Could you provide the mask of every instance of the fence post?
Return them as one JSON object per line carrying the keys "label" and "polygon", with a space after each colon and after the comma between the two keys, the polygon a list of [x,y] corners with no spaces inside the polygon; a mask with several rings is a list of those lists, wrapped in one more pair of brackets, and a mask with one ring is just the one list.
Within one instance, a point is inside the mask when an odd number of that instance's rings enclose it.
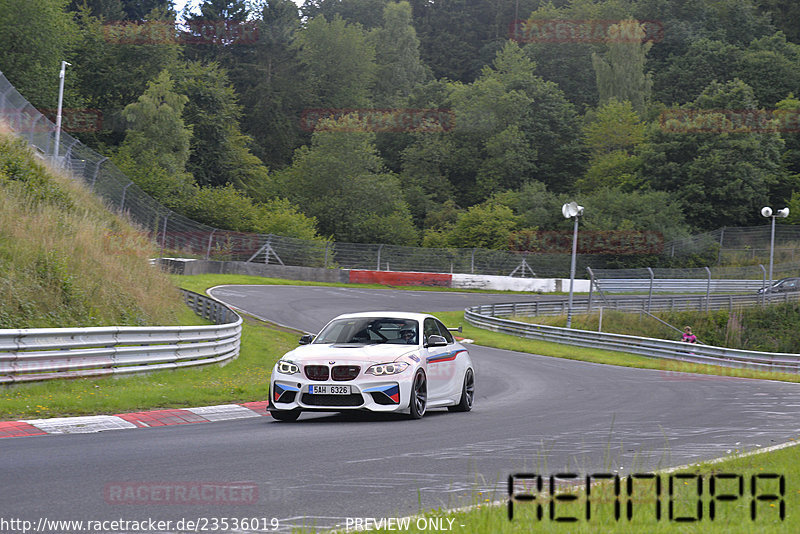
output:
{"label": "fence post", "polygon": [[210,259],[210,252],[212,244],[213,236],[217,229],[215,227],[210,233],[206,252],[206,256],[205,259],[208,260]]}
{"label": "fence post", "polygon": [[96,165],[95,170],[93,174],[92,181],[90,185],[90,188],[93,192],[95,187],[97,177],[100,170],[101,165],[106,161],[109,159],[107,157],[103,157]]}
{"label": "fence post", "polygon": [[590,267],[587,266],[586,269],[589,274],[590,278],[590,286],[588,298],[587,310],[587,314],[590,314],[592,309],[593,297],[594,279],[593,272]]}
{"label": "fence post", "polygon": [[131,180],[123,189],[123,190],[121,198],[119,210],[120,212],[124,212],[124,207],[126,194],[127,190],[133,183]]}
{"label": "fence post", "polygon": [[706,312],[710,311],[709,310],[710,293],[711,279],[711,273],[710,268],[706,266],[707,267],[704,267],[707,273],[708,279],[707,283],[706,300]]}
{"label": "fence post", "polygon": [[169,213],[167,213],[164,219],[163,229],[162,233],[161,250],[161,257],[163,257],[164,253],[165,244],[166,238],[166,234],[167,222],[169,218]]}
{"label": "fence post", "polygon": [[376,270],[379,271],[381,270],[381,251],[384,245],[385,244],[380,244],[378,248],[377,255],[377,266]]}
{"label": "fence post", "polygon": [[328,268],[328,257],[330,241],[326,241],[324,256],[324,268]]}
{"label": "fence post", "polygon": [[650,277],[650,281],[648,297],[647,306],[647,312],[650,313],[651,309],[652,295],[653,291],[654,279],[654,272],[651,267],[647,267]]}

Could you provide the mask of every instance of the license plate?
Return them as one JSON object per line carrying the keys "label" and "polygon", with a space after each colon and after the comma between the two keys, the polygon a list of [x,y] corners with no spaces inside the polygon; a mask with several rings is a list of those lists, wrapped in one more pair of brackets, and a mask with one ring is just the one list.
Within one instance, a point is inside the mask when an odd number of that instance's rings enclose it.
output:
{"label": "license plate", "polygon": [[309,393],[323,395],[321,394],[332,395],[348,395],[352,392],[349,385],[309,385]]}

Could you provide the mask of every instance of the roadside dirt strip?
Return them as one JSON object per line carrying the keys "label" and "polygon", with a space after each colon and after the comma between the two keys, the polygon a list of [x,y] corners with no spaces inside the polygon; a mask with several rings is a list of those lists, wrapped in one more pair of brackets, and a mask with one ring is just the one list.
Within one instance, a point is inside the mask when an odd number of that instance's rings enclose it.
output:
{"label": "roadside dirt strip", "polygon": [[0,438],[23,437],[50,434],[92,433],[110,430],[144,428],[173,425],[202,423],[264,416],[268,414],[266,401],[253,402],[181,409],[165,409],[119,414],[12,421],[0,421]]}

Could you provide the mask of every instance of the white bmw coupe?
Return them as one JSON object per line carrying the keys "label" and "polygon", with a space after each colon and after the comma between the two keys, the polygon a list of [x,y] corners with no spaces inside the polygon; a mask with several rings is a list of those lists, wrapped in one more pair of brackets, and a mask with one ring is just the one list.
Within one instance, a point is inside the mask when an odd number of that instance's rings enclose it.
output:
{"label": "white bmw coupe", "polygon": [[364,312],[340,315],[327,324],[317,336],[305,335],[300,340],[301,346],[287,353],[276,363],[271,376],[269,390],[269,407],[272,417],[280,421],[295,421],[303,411],[332,411],[367,410],[377,412],[406,412],[414,419],[422,418],[427,409],[445,407],[452,411],[470,411],[474,397],[474,373],[472,361],[466,348],[454,339],[449,329],[433,316],[419,313],[387,312]]}

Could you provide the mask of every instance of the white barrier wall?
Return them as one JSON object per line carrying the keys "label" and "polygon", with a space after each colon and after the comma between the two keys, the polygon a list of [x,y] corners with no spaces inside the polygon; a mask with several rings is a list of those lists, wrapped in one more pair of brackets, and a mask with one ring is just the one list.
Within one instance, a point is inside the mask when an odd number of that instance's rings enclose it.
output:
{"label": "white barrier wall", "polygon": [[[452,274],[451,288],[470,289],[479,289],[512,291],[549,292],[569,291],[570,279],[524,278],[517,278],[505,276],[458,274]],[[590,280],[575,279],[573,288],[575,292],[589,292]]]}

